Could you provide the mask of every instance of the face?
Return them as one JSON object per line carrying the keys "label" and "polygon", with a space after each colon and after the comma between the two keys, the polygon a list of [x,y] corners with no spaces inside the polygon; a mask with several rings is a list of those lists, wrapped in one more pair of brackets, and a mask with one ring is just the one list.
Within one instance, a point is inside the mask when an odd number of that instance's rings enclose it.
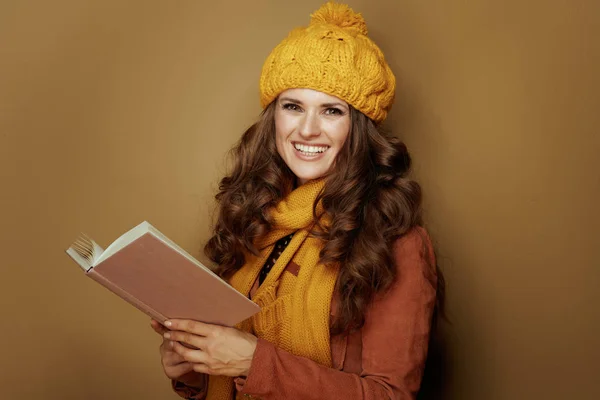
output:
{"label": "face", "polygon": [[311,180],[324,176],[330,169],[336,157],[346,140],[350,129],[350,116],[348,104],[336,97],[311,89],[288,89],[278,97],[275,115],[276,139],[276,146],[279,154],[298,179],[299,185]]}

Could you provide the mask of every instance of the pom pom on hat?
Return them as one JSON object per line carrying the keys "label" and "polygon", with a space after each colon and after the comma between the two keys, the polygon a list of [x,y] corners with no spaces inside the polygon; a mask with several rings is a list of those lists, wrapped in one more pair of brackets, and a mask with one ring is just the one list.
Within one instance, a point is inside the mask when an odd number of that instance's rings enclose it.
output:
{"label": "pom pom on hat", "polygon": [[333,2],[329,2],[324,4],[315,12],[311,16],[311,25],[322,23],[334,25],[343,28],[356,29],[361,34],[366,36],[368,32],[367,26],[365,21],[361,14],[353,11],[348,5]]}

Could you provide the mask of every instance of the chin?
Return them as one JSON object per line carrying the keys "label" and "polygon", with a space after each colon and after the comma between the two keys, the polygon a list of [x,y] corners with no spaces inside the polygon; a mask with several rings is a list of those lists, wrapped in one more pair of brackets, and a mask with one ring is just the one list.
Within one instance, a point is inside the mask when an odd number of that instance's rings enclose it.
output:
{"label": "chin", "polygon": [[285,160],[288,166],[297,179],[298,185],[302,182],[307,182],[313,180],[319,179],[325,176],[329,170],[331,165],[330,163],[322,162],[317,163],[303,162],[296,162],[292,159],[293,160]]}
{"label": "chin", "polygon": [[314,180],[318,179],[324,176],[324,174],[320,173],[304,174],[300,173],[296,173],[293,171],[296,177],[298,184],[298,185]]}

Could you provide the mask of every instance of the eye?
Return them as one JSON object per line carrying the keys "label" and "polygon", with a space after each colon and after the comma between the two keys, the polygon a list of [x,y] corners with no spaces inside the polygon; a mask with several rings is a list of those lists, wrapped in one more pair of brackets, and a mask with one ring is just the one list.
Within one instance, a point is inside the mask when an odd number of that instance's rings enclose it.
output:
{"label": "eye", "polygon": [[344,112],[338,108],[332,107],[327,109],[326,109],[325,113],[327,114],[325,115],[344,115]]}
{"label": "eye", "polygon": [[287,104],[283,104],[282,108],[286,110],[296,111],[300,111],[300,107],[296,104],[292,103],[285,103]]}

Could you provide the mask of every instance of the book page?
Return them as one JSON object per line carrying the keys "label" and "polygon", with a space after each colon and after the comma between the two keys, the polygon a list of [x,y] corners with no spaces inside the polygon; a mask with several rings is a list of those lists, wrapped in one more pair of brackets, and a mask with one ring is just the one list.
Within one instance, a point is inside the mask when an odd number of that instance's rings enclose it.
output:
{"label": "book page", "polygon": [[95,242],[92,239],[93,249],[94,261],[92,265],[96,265],[100,256],[103,254],[104,250],[104,249]]}
{"label": "book page", "polygon": [[92,264],[87,260],[84,257],[80,256],[74,248],[71,247],[66,250],[66,252],[73,260],[77,262],[82,269],[87,272],[88,271],[92,268]]}
{"label": "book page", "polygon": [[143,235],[148,232],[151,226],[146,220],[122,235],[118,238],[111,244],[108,247],[99,257],[94,259],[94,266],[100,263],[128,245]]}
{"label": "book page", "polygon": [[82,235],[70,246],[66,252],[72,258],[87,272],[94,266],[101,255],[105,251],[100,246],[86,235]]}

